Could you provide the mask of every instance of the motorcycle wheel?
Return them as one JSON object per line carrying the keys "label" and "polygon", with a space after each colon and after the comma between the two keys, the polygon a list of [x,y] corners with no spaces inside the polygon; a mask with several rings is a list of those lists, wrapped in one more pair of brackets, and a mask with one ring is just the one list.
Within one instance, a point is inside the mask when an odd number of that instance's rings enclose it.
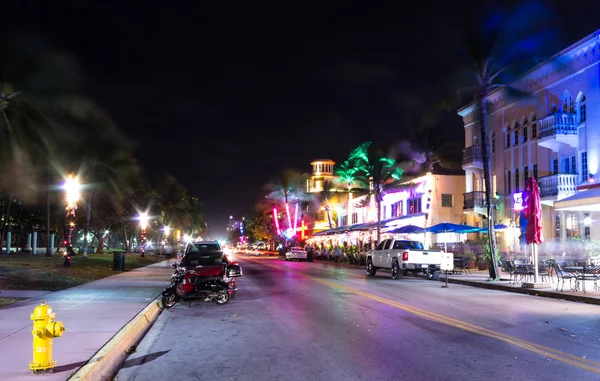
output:
{"label": "motorcycle wheel", "polygon": [[177,295],[175,294],[171,294],[169,295],[164,295],[162,298],[162,305],[166,308],[172,308],[177,302]]}
{"label": "motorcycle wheel", "polygon": [[226,292],[220,292],[215,299],[215,303],[219,305],[223,305],[229,302],[230,298],[230,296],[229,292],[225,291]]}

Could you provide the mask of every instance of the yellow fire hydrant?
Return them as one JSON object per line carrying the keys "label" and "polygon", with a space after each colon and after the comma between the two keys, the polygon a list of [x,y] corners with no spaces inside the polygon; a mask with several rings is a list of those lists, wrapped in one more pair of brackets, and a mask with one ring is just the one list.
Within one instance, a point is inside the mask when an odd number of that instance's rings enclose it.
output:
{"label": "yellow fire hydrant", "polygon": [[54,321],[56,315],[52,310],[51,306],[42,301],[40,305],[36,307],[30,317],[33,322],[33,328],[32,332],[33,338],[33,360],[29,366],[30,370],[34,372],[44,371],[53,369],[56,365],[56,361],[52,359],[52,352],[53,338],[61,336],[65,330],[65,328],[62,322]]}

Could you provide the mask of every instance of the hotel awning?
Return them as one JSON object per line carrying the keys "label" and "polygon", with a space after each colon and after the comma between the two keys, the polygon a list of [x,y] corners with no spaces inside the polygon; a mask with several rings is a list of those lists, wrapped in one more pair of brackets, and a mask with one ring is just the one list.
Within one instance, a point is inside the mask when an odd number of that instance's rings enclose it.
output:
{"label": "hotel awning", "polygon": [[575,194],[554,203],[555,210],[562,211],[600,211],[600,188],[592,188],[594,189],[583,190],[579,191]]}

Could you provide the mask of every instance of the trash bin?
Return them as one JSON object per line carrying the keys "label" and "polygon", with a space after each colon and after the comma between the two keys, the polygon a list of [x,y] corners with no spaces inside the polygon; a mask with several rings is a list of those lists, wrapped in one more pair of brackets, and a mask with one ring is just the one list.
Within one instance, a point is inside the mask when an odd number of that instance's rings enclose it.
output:
{"label": "trash bin", "polygon": [[125,253],[123,252],[117,252],[113,253],[113,270],[116,271],[124,271],[125,267]]}

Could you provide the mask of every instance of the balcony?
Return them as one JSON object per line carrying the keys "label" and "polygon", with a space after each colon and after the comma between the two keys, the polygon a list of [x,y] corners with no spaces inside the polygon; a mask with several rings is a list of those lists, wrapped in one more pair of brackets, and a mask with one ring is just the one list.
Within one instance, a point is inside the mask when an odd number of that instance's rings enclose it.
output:
{"label": "balcony", "polygon": [[463,150],[463,155],[462,168],[465,170],[470,170],[472,171],[478,169],[480,170],[483,169],[483,164],[482,149],[481,145],[475,145],[468,147]]}
{"label": "balcony", "polygon": [[464,202],[463,211],[465,214],[480,215],[487,215],[487,204],[485,198],[485,192],[481,191],[474,191],[472,192],[464,193]]}
{"label": "balcony", "polygon": [[543,203],[547,205],[553,206],[554,201],[558,201],[575,193],[577,186],[577,174],[555,174],[540,178],[539,181],[540,193],[540,197]]}
{"label": "balcony", "polygon": [[576,148],[578,144],[578,127],[575,113],[567,113],[557,112],[541,118],[538,122],[538,144],[543,147],[550,149],[554,152],[558,152],[561,144],[566,144],[573,148]]}

